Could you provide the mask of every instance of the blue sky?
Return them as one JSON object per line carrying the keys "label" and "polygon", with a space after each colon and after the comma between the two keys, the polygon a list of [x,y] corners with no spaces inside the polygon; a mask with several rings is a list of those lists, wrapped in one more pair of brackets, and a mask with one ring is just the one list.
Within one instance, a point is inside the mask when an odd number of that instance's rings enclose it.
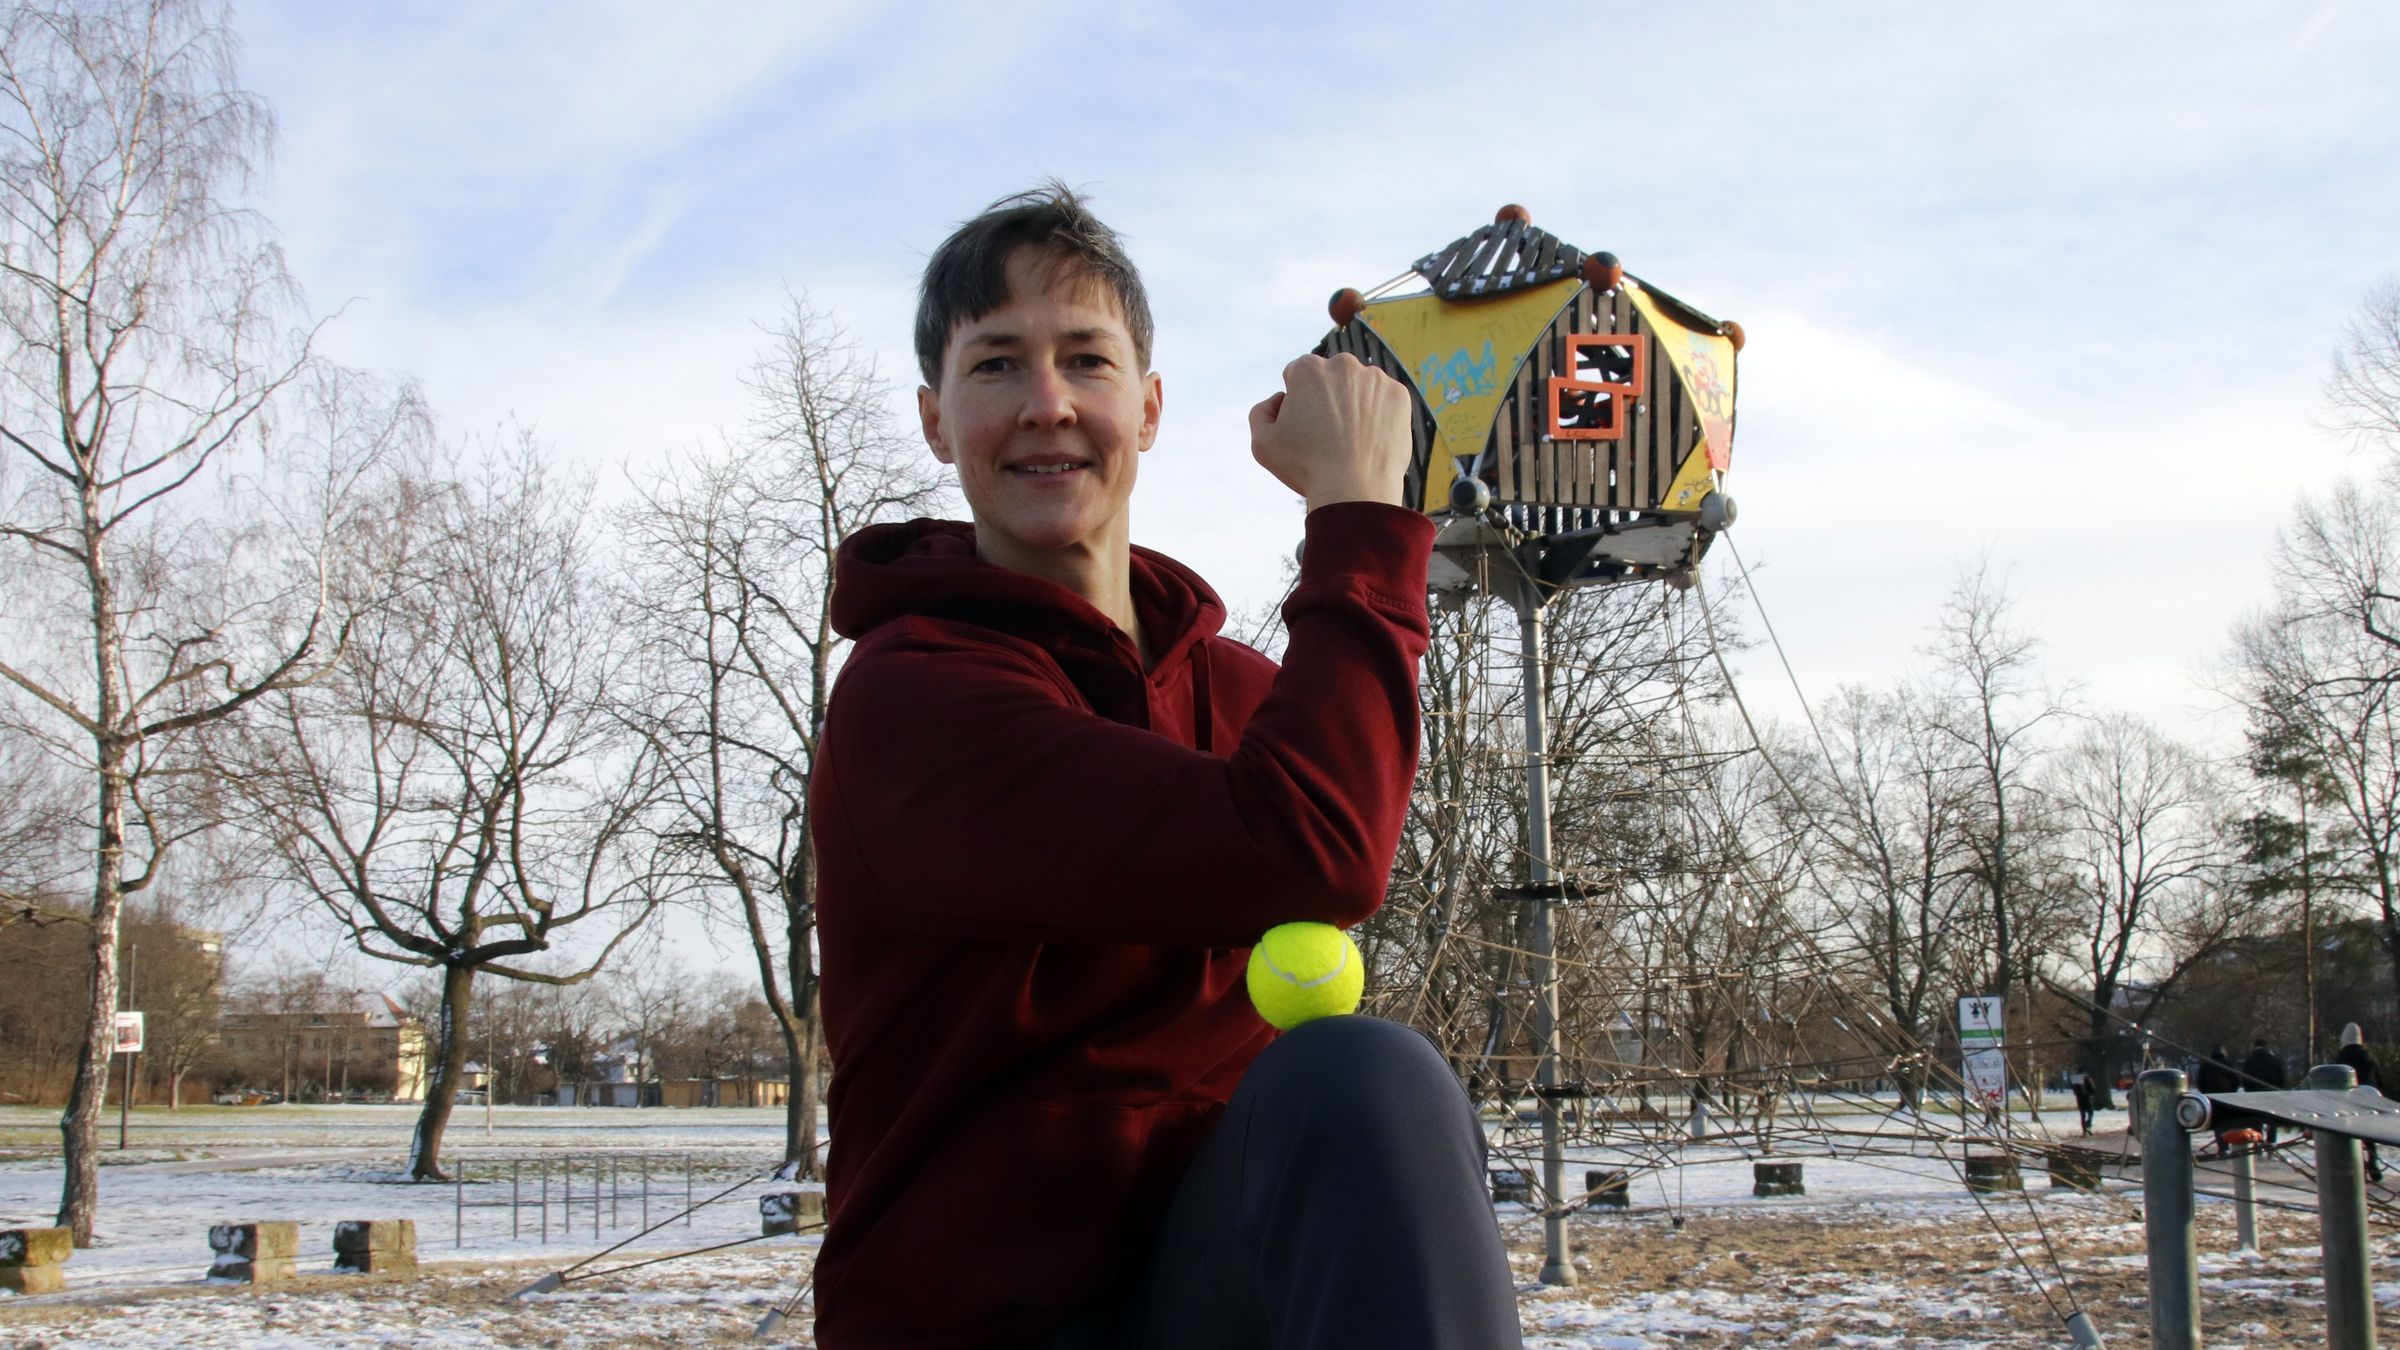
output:
{"label": "blue sky", "polygon": [[[1554,5],[1496,25],[1487,12],[1426,5],[1166,5],[306,4],[242,4],[246,80],[279,107],[285,140],[263,203],[317,307],[347,306],[329,341],[344,359],[417,374],[454,430],[520,419],[587,464],[639,464],[741,419],[739,375],[787,288],[805,288],[877,353],[903,404],[915,378],[906,340],[916,271],[950,226],[994,197],[1052,175],[1085,188],[1130,241],[1154,295],[1168,418],[1136,499],[1136,538],[1191,560],[1239,606],[1273,599],[1299,509],[1248,460],[1241,413],[1323,332],[1329,291],[1376,284],[1517,200],[1546,228],[1748,329],[1731,489],[1744,508],[1737,539],[1810,692],[1891,679],[1912,663],[1949,578],[1982,551],[2009,569],[2054,672],[2099,705],[2138,708],[2187,733],[2223,735],[2193,684],[2264,589],[2264,553],[2297,492],[2362,465],[2311,423],[2336,331],[2370,285],[2400,267],[2400,7],[2359,4]],[[1789,709],[1762,652],[1742,662],[1762,704]]]}

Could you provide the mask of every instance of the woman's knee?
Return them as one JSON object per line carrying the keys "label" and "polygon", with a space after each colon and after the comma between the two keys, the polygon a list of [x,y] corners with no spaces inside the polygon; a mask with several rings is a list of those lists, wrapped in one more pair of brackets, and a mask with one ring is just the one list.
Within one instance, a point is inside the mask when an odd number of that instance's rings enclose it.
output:
{"label": "woman's knee", "polygon": [[1258,1098],[1253,1109],[1292,1110],[1305,1106],[1310,1114],[1334,1117],[1439,1116],[1445,1104],[1465,1109],[1464,1093],[1453,1070],[1425,1037],[1409,1027],[1372,1017],[1353,1015],[1312,1021],[1284,1034],[1259,1055],[1247,1073],[1240,1092]]}

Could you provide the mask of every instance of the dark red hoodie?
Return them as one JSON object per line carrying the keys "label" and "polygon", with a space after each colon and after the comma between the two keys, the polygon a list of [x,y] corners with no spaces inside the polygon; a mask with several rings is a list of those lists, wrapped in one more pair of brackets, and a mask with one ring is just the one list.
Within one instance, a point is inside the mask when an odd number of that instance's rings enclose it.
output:
{"label": "dark red hoodie", "polygon": [[1289,636],[1284,667],[1217,633],[1223,605],[1198,576],[1159,554],[1133,550],[1132,599],[1158,656],[1148,671],[1123,632],[1067,589],[975,560],[971,526],[928,520],[863,530],[842,547],[832,608],[836,630],[857,641],[832,696],[810,798],[818,859],[823,1018],[832,1055],[829,1229],[816,1271],[817,1341],[829,1350],[1035,1346],[1139,1258],[1173,1188],[1253,1057],[1272,1037],[1241,989],[1247,946],[1270,925],[1304,919],[1354,925],[1380,904],[1405,812],[1417,747],[1416,667],[1428,640],[1424,600],[1431,522],[1399,507],[1353,502],[1311,512],[1300,579],[1284,610]]}

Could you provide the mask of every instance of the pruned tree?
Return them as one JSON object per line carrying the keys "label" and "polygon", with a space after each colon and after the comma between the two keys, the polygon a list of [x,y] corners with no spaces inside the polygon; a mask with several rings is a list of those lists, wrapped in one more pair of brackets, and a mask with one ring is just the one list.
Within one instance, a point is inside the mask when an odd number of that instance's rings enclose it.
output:
{"label": "pruned tree", "polygon": [[279,691],[229,739],[222,768],[244,799],[247,825],[274,849],[285,881],[334,921],[364,955],[424,969],[439,979],[440,1001],[428,1035],[429,1083],[409,1153],[410,1176],[441,1180],[440,1149],[463,1064],[473,1055],[467,1020],[478,975],[548,983],[585,981],[666,901],[646,866],[659,757],[616,715],[630,643],[597,573],[588,486],[553,481],[540,447],[521,437],[466,473],[421,471],[404,478],[345,522],[361,545],[359,562],[336,580],[359,617],[343,661],[317,686]]}
{"label": "pruned tree", "polygon": [[87,1023],[65,1116],[60,1224],[89,1245],[96,1201],[95,1155],[108,1073],[124,897],[150,885],[175,845],[199,826],[187,776],[195,732],[304,677],[339,643],[340,624],[319,601],[314,550],[355,466],[337,465],[296,500],[228,482],[234,465],[268,448],[267,412],[308,360],[308,334],[285,323],[292,292],[280,255],[238,199],[265,158],[273,128],[267,105],[235,83],[233,40],[221,6],[198,0],[81,0],[13,4],[0,13],[0,457],[0,540],[11,550],[0,653],[0,715],[31,733],[89,784]]}
{"label": "pruned tree", "polygon": [[689,455],[640,487],[640,501],[624,515],[632,562],[625,590],[644,648],[623,702],[623,716],[639,727],[667,774],[662,799],[672,815],[657,863],[672,885],[695,885],[722,899],[749,939],[762,994],[783,1036],[790,1088],[784,1156],[791,1176],[815,1176],[820,1046],[815,939],[816,866],[808,829],[808,795],[826,703],[845,643],[830,627],[834,550],[862,525],[927,513],[942,498],[933,459],[892,424],[892,392],[832,318],[796,297],[768,333],[769,347],[747,374],[753,413],[737,441],[716,455]]}

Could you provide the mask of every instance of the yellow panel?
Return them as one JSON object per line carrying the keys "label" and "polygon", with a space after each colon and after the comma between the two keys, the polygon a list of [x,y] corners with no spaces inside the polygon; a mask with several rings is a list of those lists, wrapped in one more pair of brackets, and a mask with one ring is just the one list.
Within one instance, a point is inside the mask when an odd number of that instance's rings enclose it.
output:
{"label": "yellow panel", "polygon": [[1721,472],[1729,467],[1734,399],[1734,350],[1729,339],[1689,328],[1667,317],[1641,287],[1629,283],[1626,288],[1631,300],[1652,327],[1657,348],[1664,353],[1681,378],[1702,427],[1709,466]]}
{"label": "yellow panel", "polygon": [[1452,302],[1425,295],[1371,303],[1360,314],[1402,361],[1434,416],[1436,427],[1420,510],[1428,512],[1446,508],[1459,461],[1471,463],[1487,444],[1495,415],[1519,367],[1549,325],[1584,285],[1579,279],[1569,279],[1494,299]]}
{"label": "yellow panel", "polygon": [[[1669,488],[1660,501],[1660,510],[1674,512],[1699,511],[1701,499],[1715,486],[1708,454],[1687,452]],[[1702,446],[1696,445],[1691,451],[1699,451]]]}

